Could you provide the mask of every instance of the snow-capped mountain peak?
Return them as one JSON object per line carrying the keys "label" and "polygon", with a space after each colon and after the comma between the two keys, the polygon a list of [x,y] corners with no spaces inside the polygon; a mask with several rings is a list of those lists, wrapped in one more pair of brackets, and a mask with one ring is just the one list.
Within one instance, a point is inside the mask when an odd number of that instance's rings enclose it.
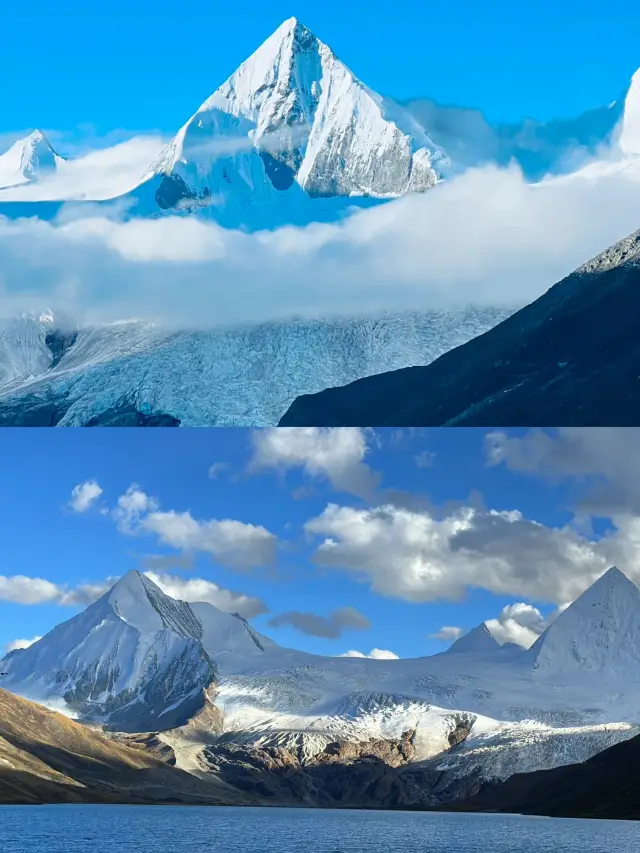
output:
{"label": "snow-capped mountain peak", "polygon": [[0,187],[9,187],[37,180],[47,173],[54,171],[63,160],[55,151],[44,133],[40,130],[36,130],[28,136],[15,142],[0,158]]}
{"label": "snow-capped mountain peak", "polygon": [[175,599],[165,594],[154,582],[138,571],[133,570],[124,575],[106,595],[106,600],[113,611],[122,621],[142,632],[168,630],[184,637],[189,637],[199,640],[202,635],[202,626],[187,603]]}
{"label": "snow-capped mountain peak", "polygon": [[542,673],[557,674],[573,672],[577,670],[589,671],[598,670],[612,679],[620,678],[621,673],[635,674],[640,663],[640,590],[616,567],[611,567],[566,609],[552,623],[530,649],[534,668]]}
{"label": "snow-capped mountain peak", "polygon": [[483,622],[461,637],[448,649],[446,653],[485,654],[491,654],[501,647],[495,638],[491,633],[485,622]]}
{"label": "snow-capped mountain peak", "polygon": [[428,189],[438,181],[449,162],[445,154],[407,110],[371,91],[337,58],[333,51],[294,17],[284,22],[204,103],[167,146],[145,175],[144,184],[135,193],[138,203],[148,204],[152,188],[156,205],[162,208],[212,208],[222,224],[244,224],[258,202],[269,205],[286,205],[288,215],[314,198],[386,198]]}

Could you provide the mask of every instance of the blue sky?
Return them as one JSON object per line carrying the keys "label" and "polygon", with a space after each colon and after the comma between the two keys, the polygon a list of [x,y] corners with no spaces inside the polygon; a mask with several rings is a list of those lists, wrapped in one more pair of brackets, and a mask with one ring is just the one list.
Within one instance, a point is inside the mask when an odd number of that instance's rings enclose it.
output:
{"label": "blue sky", "polygon": [[295,15],[333,48],[341,59],[372,88],[399,98],[416,96],[481,108],[494,120],[515,120],[527,116],[543,119],[577,114],[617,98],[640,63],[637,34],[640,23],[640,7],[629,0],[611,0],[605,8],[594,0],[539,0],[533,5],[504,0],[457,0],[441,6],[410,0],[394,10],[382,2],[270,3],[217,4],[211,0],[185,0],[177,6],[167,0],[88,0],[82,4],[74,0],[33,0],[28,4],[13,3],[4,13],[0,74],[3,80],[2,113],[3,130],[16,131],[37,126],[63,130],[91,124],[99,134],[116,129],[174,131],[189,115],[285,18]]}
{"label": "blue sky", "polygon": [[[202,597],[247,614],[258,628],[282,644],[325,654],[384,649],[404,657],[435,653],[447,645],[434,637],[445,626],[463,631],[489,618],[500,640],[532,641],[549,619],[614,562],[634,579],[638,562],[640,497],[640,433],[635,430],[488,431],[484,430],[116,430],[15,430],[5,431],[0,509],[3,520],[3,568],[0,580],[0,648],[18,639],[33,639],[75,613],[93,598],[129,569],[152,570],[168,592],[195,600]],[[333,612],[354,607],[370,626],[335,630]],[[321,617],[320,631],[308,618]],[[268,624],[279,616],[280,628]]]}

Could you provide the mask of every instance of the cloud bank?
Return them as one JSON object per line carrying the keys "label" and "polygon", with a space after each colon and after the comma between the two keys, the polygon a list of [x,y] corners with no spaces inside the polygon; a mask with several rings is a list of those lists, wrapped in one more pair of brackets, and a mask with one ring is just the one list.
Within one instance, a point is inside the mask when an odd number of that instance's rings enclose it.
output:
{"label": "cloud bank", "polygon": [[54,220],[0,218],[0,312],[5,316],[46,308],[76,316],[83,324],[136,317],[188,328],[279,319],[294,316],[313,316],[452,307],[470,303],[500,305],[522,304],[533,299],[581,263],[637,228],[640,223],[640,195],[635,172],[615,171],[597,179],[575,178],[528,185],[517,168],[486,167],[469,171],[423,195],[410,196],[357,212],[336,223],[283,228],[251,234],[219,228],[215,223],[182,216],[121,220],[117,211],[80,217],[77,209]]}

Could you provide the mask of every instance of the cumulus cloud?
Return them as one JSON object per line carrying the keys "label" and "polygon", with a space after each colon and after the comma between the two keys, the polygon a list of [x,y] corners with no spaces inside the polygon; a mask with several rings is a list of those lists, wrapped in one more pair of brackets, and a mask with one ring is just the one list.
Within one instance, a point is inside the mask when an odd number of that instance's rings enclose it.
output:
{"label": "cumulus cloud", "polygon": [[[277,537],[261,526],[229,519],[200,521],[194,518],[189,511],[179,512],[173,510],[161,511],[157,500],[149,496],[135,484],[119,497],[112,514],[120,532],[131,536],[146,533],[155,534],[161,543],[184,552],[200,552],[207,553],[223,565],[240,570],[274,564],[278,542]],[[162,557],[159,565],[166,561],[168,557]]]}
{"label": "cumulus cloud", "polygon": [[73,488],[69,505],[74,512],[81,513],[86,511],[93,506],[95,502],[104,491],[95,480],[90,480],[78,485]]}
{"label": "cumulus cloud", "polygon": [[59,597],[61,589],[55,584],[42,578],[20,575],[0,576],[0,600],[15,603],[31,605],[55,602]]}
{"label": "cumulus cloud", "polygon": [[223,588],[212,582],[202,578],[189,578],[177,577],[171,574],[148,571],[144,573],[164,592],[174,598],[189,602],[207,602],[228,613],[236,613],[246,619],[269,612],[269,608],[262,599],[242,593]]}
{"label": "cumulus cloud", "polygon": [[549,527],[524,517],[519,511],[498,511],[466,506],[440,513],[389,506],[360,509],[330,504],[321,515],[308,521],[305,530],[322,539],[312,558],[321,567],[348,571],[382,595],[413,601],[460,600],[469,588],[480,588],[502,595],[525,596],[533,600],[562,604],[572,601],[612,565],[619,565],[632,579],[640,580],[640,517],[618,519],[612,532],[596,540],[583,535],[573,526]]}
{"label": "cumulus cloud", "polygon": [[528,186],[517,169],[475,168],[421,195],[410,196],[356,212],[335,223],[315,223],[305,227],[290,226],[254,233],[222,229],[213,222],[178,216],[122,220],[96,211],[85,217],[80,209],[47,222],[38,219],[0,220],[0,256],[2,308],[5,316],[45,308],[74,315],[84,324],[135,317],[186,327],[261,321],[301,315],[358,314],[369,311],[440,308],[464,304],[509,304],[529,302],[588,258],[636,228],[640,215],[638,183],[623,172],[592,180],[551,181],[542,186]]}
{"label": "cumulus cloud", "polygon": [[429,639],[434,639],[446,642],[454,642],[462,636],[465,632],[462,628],[453,626],[442,626],[439,631],[428,635]]}
{"label": "cumulus cloud", "polygon": [[383,660],[399,659],[399,656],[389,650],[374,648],[367,654],[354,650],[350,650],[339,656],[342,657],[348,657],[365,658]]}
{"label": "cumulus cloud", "polygon": [[533,606],[522,602],[517,602],[504,607],[500,614],[497,618],[485,620],[487,627],[491,633],[500,644],[510,642],[524,647],[529,648],[544,631],[549,623],[539,610]]}
{"label": "cumulus cloud", "polygon": [[42,638],[38,635],[30,639],[17,639],[13,641],[6,644],[5,649],[6,653],[17,650],[27,648]]}
{"label": "cumulus cloud", "polygon": [[582,428],[563,428],[555,430],[532,429],[522,436],[512,436],[502,431],[489,432],[484,440],[489,465],[503,465],[513,471],[554,480],[571,480],[582,485],[582,493],[577,503],[582,512],[602,517],[630,514],[640,514],[640,429],[627,427],[605,427],[596,429]]}
{"label": "cumulus cloud", "polygon": [[253,457],[250,464],[250,470],[300,468],[309,476],[327,479],[335,489],[367,498],[371,497],[379,482],[379,477],[364,461],[368,449],[366,432],[359,428],[278,428],[253,431]]}
{"label": "cumulus cloud", "polygon": [[246,570],[256,567],[269,565],[274,562],[277,550],[277,538],[262,526],[244,523],[234,520],[220,520],[198,521],[188,512],[158,511],[148,514],[141,520],[140,525],[145,531],[155,533],[162,543],[178,549],[205,552],[222,564],[239,570]]}
{"label": "cumulus cloud", "polygon": [[371,627],[368,619],[353,607],[344,607],[333,611],[328,617],[297,611],[290,611],[278,615],[272,618],[269,623],[274,628],[289,626],[302,633],[312,636],[333,639],[340,638],[347,630],[365,630]]}
{"label": "cumulus cloud", "polygon": [[142,516],[157,509],[158,505],[157,501],[149,496],[134,484],[129,487],[124,495],[119,496],[116,507],[112,514],[121,533],[134,534],[139,530]]}
{"label": "cumulus cloud", "polygon": [[21,575],[0,576],[0,600],[25,605],[54,604],[65,606],[85,606],[98,598],[112,585],[113,579],[94,584],[82,584],[75,587],[57,584],[41,578]]}

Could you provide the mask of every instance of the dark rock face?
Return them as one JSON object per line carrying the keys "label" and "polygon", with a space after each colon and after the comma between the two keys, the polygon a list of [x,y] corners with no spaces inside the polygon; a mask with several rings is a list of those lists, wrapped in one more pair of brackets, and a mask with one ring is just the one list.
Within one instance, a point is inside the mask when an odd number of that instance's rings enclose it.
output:
{"label": "dark rock face", "polygon": [[267,151],[261,151],[260,154],[265,170],[267,177],[275,189],[281,191],[286,191],[293,185],[296,175],[296,171],[286,162],[275,157]]}
{"label": "dark rock face", "polygon": [[192,200],[196,197],[179,174],[173,173],[169,175],[163,175],[155,194],[155,198],[156,202],[161,209],[166,210],[177,207],[180,203],[188,200]]}
{"label": "dark rock face", "polygon": [[75,344],[78,335],[77,331],[64,332],[57,330],[46,335],[45,339],[45,343],[52,353],[52,361],[49,368],[55,368],[66,352]]}
{"label": "dark rock face", "polygon": [[170,415],[162,413],[145,414],[133,407],[122,408],[106,410],[99,415],[89,420],[85,426],[92,427],[180,427],[180,420]]}
{"label": "dark rock face", "polygon": [[18,401],[0,405],[0,426],[50,427],[56,426],[64,416],[70,404],[63,398],[52,400],[44,400],[34,396],[24,396]]}
{"label": "dark rock face", "polygon": [[[0,402],[0,426],[56,427],[69,409],[71,402],[64,397],[48,399],[44,399],[34,396],[26,396],[4,404]],[[118,406],[104,411],[92,418],[82,426],[101,427],[180,427],[180,419],[168,414],[159,412],[142,412],[132,403],[124,401]]]}
{"label": "dark rock face", "polygon": [[547,426],[554,423],[570,426],[640,425],[640,236],[637,232],[550,289],[543,296],[486,333],[449,352],[425,367],[414,367],[369,377],[344,386],[297,398],[279,423],[283,426],[392,426],[464,425],[469,426]]}
{"label": "dark rock face", "polygon": [[359,743],[332,743],[314,758],[303,761],[287,749],[270,747],[261,748],[219,743],[207,748],[204,755],[206,764],[222,780],[242,791],[276,803],[297,803],[311,806],[396,807],[423,801],[424,795],[412,778],[399,776],[396,770],[414,757],[413,739],[416,732],[408,731],[399,740],[382,740]]}
{"label": "dark rock face", "polygon": [[463,802],[451,804],[447,809],[459,811],[495,811],[545,815],[556,817],[572,817],[640,819],[640,737],[636,737],[603,751],[585,762],[532,773],[514,775],[500,785],[485,786],[477,795]]}

